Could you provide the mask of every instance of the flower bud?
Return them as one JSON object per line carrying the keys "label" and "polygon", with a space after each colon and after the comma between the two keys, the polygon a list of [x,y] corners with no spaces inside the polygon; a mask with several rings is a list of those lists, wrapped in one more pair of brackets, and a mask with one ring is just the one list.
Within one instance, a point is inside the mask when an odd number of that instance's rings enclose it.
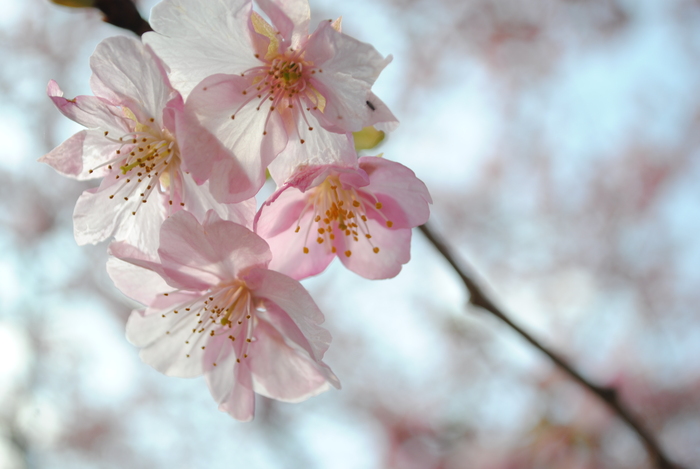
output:
{"label": "flower bud", "polygon": [[368,126],[357,132],[353,132],[355,149],[356,151],[372,149],[381,143],[385,136],[385,132],[378,130],[372,126]]}
{"label": "flower bud", "polygon": [[83,8],[94,7],[95,0],[49,0],[53,3],[64,6],[74,8]]}

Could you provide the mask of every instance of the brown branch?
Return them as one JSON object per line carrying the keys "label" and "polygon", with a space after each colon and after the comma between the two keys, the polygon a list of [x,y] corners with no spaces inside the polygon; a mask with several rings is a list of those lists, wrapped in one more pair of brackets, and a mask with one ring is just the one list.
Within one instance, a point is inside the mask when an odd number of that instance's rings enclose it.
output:
{"label": "brown branch", "polygon": [[142,18],[132,0],[95,0],[93,6],[103,12],[104,16],[104,21],[118,27],[129,30],[140,36],[145,33],[152,30],[148,22]]}
{"label": "brown branch", "polygon": [[532,345],[549,357],[557,366],[565,371],[578,383],[596,395],[603,401],[624,421],[639,435],[651,457],[660,469],[683,469],[682,467],[671,462],[655,440],[653,436],[638,423],[628,410],[623,407],[618,398],[616,390],[612,388],[598,386],[588,381],[577,372],[563,359],[555,353],[549,350],[529,334],[511,321],[502,310],[498,308],[477,283],[478,277],[471,268],[465,269],[463,261],[458,262],[451,250],[441,237],[435,233],[426,225],[418,227],[426,237],[443,256],[458,274],[470,293],[470,303],[489,312],[504,322],[519,334]]}

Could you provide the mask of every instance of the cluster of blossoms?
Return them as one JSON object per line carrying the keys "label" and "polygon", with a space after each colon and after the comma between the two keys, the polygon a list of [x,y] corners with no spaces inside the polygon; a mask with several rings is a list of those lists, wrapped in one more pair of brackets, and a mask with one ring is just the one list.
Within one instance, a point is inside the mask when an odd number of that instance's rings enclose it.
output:
{"label": "cluster of blossoms", "polygon": [[[411,229],[427,221],[431,199],[425,186],[407,167],[383,158],[357,155],[353,134],[370,126],[391,132],[398,123],[385,104],[371,92],[371,86],[390,59],[382,57],[373,47],[342,34],[340,20],[322,22],[311,35],[308,31],[310,14],[307,0],[256,0],[269,22],[253,10],[252,0],[164,0],[152,10],[152,31],[141,40],[113,36],[98,45],[91,59],[93,95],[66,99],[55,81],[48,84],[48,94],[62,113],[86,128],[40,159],[61,173],[79,179],[102,178],[99,187],[83,192],[74,209],[74,234],[79,245],[112,239],[107,269],[117,288],[146,308],[132,312],[127,324],[127,339],[141,349],[141,359],[165,375],[185,377],[204,376],[219,409],[242,421],[254,417],[255,393],[287,402],[298,402],[340,384],[322,358],[332,338],[321,326],[323,315],[299,281],[323,271],[336,256],[350,270],[370,280],[394,277],[409,259]],[[266,180],[268,171],[278,188],[257,210],[254,198]]]}

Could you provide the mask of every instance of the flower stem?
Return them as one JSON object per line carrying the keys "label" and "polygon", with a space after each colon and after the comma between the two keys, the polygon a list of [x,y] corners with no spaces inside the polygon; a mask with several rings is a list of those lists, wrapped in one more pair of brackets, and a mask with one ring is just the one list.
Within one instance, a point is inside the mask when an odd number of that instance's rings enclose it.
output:
{"label": "flower stem", "polygon": [[627,409],[620,403],[615,388],[597,386],[587,380],[576,371],[561,357],[548,349],[512,321],[481,288],[478,283],[478,278],[473,269],[467,265],[461,259],[458,261],[450,248],[441,237],[426,225],[418,227],[428,240],[443,256],[457,273],[470,293],[470,303],[487,311],[497,317],[513,329],[532,345],[550,358],[557,366],[565,371],[582,386],[596,395],[610,407],[642,440],[649,454],[659,469],[684,469],[670,461],[651,434],[639,424]]}

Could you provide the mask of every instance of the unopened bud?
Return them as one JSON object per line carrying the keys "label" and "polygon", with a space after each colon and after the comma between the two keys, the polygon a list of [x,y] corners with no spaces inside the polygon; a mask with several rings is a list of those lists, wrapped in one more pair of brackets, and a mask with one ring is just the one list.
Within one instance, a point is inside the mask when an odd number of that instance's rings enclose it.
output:
{"label": "unopened bud", "polygon": [[74,8],[83,8],[94,7],[95,0],[49,0],[53,3],[64,6]]}
{"label": "unopened bud", "polygon": [[362,129],[361,131],[353,132],[354,142],[356,151],[372,149],[381,143],[385,136],[385,132],[378,130],[372,126],[370,126]]}

